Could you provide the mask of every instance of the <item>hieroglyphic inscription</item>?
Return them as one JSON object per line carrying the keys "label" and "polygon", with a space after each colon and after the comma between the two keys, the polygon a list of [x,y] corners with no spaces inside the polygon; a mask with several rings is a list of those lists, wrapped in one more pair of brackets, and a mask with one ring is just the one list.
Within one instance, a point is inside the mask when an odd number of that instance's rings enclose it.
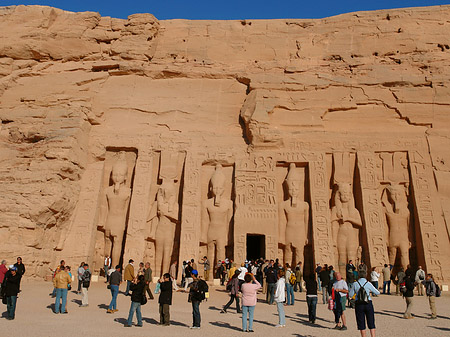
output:
{"label": "hieroglyphic inscription", "polygon": [[365,232],[367,236],[368,250],[371,267],[382,267],[388,260],[386,241],[384,227],[383,213],[379,192],[379,183],[377,175],[377,158],[374,153],[366,152],[357,152],[357,163],[360,176],[360,180],[362,192],[363,210],[363,223],[365,226]]}
{"label": "hieroglyphic inscription", "polygon": [[416,209],[421,231],[426,268],[427,272],[432,273],[434,278],[441,281],[443,277],[442,266],[440,259],[441,254],[439,250],[438,234],[436,230],[436,225],[434,221],[433,210],[432,190],[434,183],[430,164],[423,153],[416,151],[409,151],[409,159],[411,170],[412,183]]}
{"label": "hieroglyphic inscription", "polygon": [[329,209],[328,194],[326,183],[326,168],[325,155],[320,153],[319,160],[309,162],[309,167],[311,190],[312,231],[315,263],[334,263],[335,260],[334,251],[332,244],[332,235],[331,230]]}

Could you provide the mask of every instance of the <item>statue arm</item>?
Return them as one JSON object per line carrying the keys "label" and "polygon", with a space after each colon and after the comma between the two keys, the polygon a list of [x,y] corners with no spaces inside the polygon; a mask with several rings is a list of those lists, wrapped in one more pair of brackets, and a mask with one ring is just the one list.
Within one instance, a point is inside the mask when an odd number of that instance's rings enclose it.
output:
{"label": "statue arm", "polygon": [[174,222],[178,222],[179,208],[177,203],[175,201],[174,206],[171,211],[165,214],[164,215],[170,219],[170,220]]}
{"label": "statue arm", "polygon": [[149,227],[149,238],[155,238],[156,233],[156,229],[158,221],[156,221],[157,217],[157,202],[155,201],[152,206],[150,210],[149,214],[147,218],[147,223]]}
{"label": "statue arm", "polygon": [[106,221],[108,210],[108,199],[106,193],[105,193],[102,199],[101,206],[99,211],[99,215],[98,222],[97,226],[106,230]]}
{"label": "statue arm", "polygon": [[279,229],[279,241],[281,244],[285,244],[285,235],[286,231],[287,221],[286,215],[284,207],[284,203],[282,202],[279,207]]}

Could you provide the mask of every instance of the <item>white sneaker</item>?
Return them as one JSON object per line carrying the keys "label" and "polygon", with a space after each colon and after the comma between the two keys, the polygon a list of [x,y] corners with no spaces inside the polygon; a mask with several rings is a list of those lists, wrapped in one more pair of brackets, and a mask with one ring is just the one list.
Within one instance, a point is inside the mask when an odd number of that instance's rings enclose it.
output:
{"label": "white sneaker", "polygon": [[285,325],[281,325],[279,324],[274,327],[278,328],[285,327]]}

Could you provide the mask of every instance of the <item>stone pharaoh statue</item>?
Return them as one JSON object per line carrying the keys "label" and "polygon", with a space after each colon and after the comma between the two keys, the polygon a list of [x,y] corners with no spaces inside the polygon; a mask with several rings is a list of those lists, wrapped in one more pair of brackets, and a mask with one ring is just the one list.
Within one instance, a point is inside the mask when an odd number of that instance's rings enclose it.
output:
{"label": "stone pharaoh statue", "polygon": [[331,218],[333,237],[333,241],[338,253],[338,261],[339,271],[344,275],[346,271],[345,268],[347,261],[351,260],[356,261],[357,259],[359,244],[359,228],[362,227],[362,223],[359,211],[355,208],[352,195],[351,185],[347,183],[339,183],[335,198],[335,205],[332,209],[331,214]]}
{"label": "stone pharaoh statue", "polygon": [[[301,199],[299,201],[300,194],[303,190],[302,186],[303,180],[301,175],[294,163],[291,163],[289,167],[289,172],[286,178],[286,181],[288,189],[289,199],[281,203],[280,208],[279,228],[280,232],[280,240],[283,245],[284,243],[284,256],[285,262],[294,265],[299,262],[303,262],[303,257],[304,247],[308,241],[309,204]],[[292,262],[292,258],[295,253],[295,260]]]}
{"label": "stone pharaoh statue", "polygon": [[406,270],[409,263],[409,249],[411,246],[411,242],[409,241],[410,233],[409,229],[410,227],[410,213],[408,208],[408,204],[404,187],[401,185],[392,185],[386,188],[387,189],[390,203],[383,201],[388,227],[388,243],[387,241],[389,260],[390,264],[394,265],[398,251],[401,261],[401,266]]}
{"label": "stone pharaoh statue", "polygon": [[[216,255],[217,260],[225,260],[225,248],[227,244],[230,221],[233,215],[233,202],[222,197],[224,192],[225,176],[222,171],[222,166],[218,163],[211,178],[211,189],[213,197],[204,201],[202,205],[202,242],[207,243],[207,257],[212,264]],[[214,253],[217,249],[217,254]]]}
{"label": "stone pharaoh statue", "polygon": [[128,165],[126,161],[124,153],[120,153],[118,159],[113,166],[111,178],[114,184],[106,189],[106,206],[107,204],[106,221],[99,226],[104,228],[105,244],[105,256],[111,256],[111,260],[112,265],[119,264],[122,248],[123,239],[126,225],[126,220],[131,192],[131,189],[127,187],[125,183],[128,172]]}
{"label": "stone pharaoh statue", "polygon": [[157,221],[152,221],[150,235],[155,241],[155,273],[159,276],[169,271],[173,250],[176,227],[178,219],[179,208],[177,198],[176,186],[173,180],[166,181],[164,180],[160,186],[157,193],[156,202],[152,208],[156,208],[156,212],[151,212],[157,217]]}

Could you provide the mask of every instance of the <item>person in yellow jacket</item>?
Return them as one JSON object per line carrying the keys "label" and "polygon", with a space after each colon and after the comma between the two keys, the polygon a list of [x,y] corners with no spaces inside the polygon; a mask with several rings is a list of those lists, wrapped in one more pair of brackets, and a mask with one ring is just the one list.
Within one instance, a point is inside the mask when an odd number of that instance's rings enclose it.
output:
{"label": "person in yellow jacket", "polygon": [[61,308],[61,313],[65,314],[68,313],[66,309],[67,298],[68,290],[68,286],[71,284],[72,280],[69,274],[65,270],[65,266],[61,265],[59,270],[55,276],[53,280],[53,285],[56,290],[55,309],[55,314],[58,314],[60,311],[60,299],[62,299]]}
{"label": "person in yellow jacket", "polygon": [[126,296],[130,296],[129,292],[131,284],[134,279],[134,264],[133,266],[134,260],[130,259],[129,262],[129,264],[125,267],[124,274],[124,280],[128,281],[127,282],[126,290],[125,294]]}

